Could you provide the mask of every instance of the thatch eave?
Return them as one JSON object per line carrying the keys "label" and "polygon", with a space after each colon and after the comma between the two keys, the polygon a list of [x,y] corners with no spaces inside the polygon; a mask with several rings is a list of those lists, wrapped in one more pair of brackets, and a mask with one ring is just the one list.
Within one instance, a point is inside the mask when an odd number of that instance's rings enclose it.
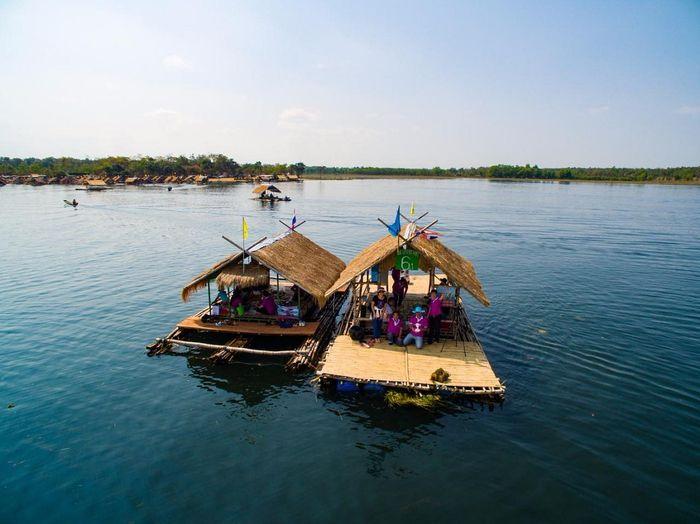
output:
{"label": "thatch eave", "polygon": [[[426,259],[429,266],[441,269],[451,282],[470,293],[478,301],[488,307],[490,302],[484,291],[471,262],[446,246],[436,239],[430,240],[421,237],[411,238],[407,246],[417,251]],[[398,241],[396,237],[387,235],[364,249],[348,264],[338,279],[326,292],[326,297],[348,284],[375,265],[379,264],[396,253]]]}

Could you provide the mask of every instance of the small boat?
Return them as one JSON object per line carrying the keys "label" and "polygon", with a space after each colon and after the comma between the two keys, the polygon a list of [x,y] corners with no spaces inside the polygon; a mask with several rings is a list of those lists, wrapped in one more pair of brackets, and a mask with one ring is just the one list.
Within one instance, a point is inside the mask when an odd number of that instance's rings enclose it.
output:
{"label": "small boat", "polygon": [[282,193],[276,186],[269,184],[263,184],[254,188],[252,192],[259,195],[256,199],[255,197],[254,200],[258,200],[266,202],[274,202],[283,201],[287,202],[291,201],[291,198],[287,196],[281,197],[274,195],[274,193]]}
{"label": "small boat", "polygon": [[66,200],[65,199],[63,200],[66,206],[67,205],[76,208],[79,204],[76,200],[72,201]]}
{"label": "small boat", "polygon": [[77,191],[83,191],[98,192],[110,190],[113,188],[109,187],[91,186],[90,186],[86,186],[82,188],[76,188]]}

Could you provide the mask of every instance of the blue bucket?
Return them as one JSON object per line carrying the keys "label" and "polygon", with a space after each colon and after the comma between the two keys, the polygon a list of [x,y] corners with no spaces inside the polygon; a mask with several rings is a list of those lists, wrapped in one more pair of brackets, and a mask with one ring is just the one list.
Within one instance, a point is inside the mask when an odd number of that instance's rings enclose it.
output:
{"label": "blue bucket", "polygon": [[336,389],[338,392],[345,393],[355,393],[359,392],[359,386],[353,382],[341,380],[337,382]]}

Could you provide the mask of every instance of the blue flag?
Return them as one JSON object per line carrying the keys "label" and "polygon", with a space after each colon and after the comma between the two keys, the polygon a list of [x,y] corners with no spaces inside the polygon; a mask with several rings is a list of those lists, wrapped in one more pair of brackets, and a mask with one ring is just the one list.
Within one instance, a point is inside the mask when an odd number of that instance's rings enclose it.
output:
{"label": "blue flag", "polygon": [[292,229],[293,231],[295,227],[297,222],[296,212],[294,209],[294,212],[291,223],[292,225]]}
{"label": "blue flag", "polygon": [[398,206],[396,214],[395,221],[387,227],[391,235],[395,237],[398,236],[401,231],[400,212],[400,206]]}

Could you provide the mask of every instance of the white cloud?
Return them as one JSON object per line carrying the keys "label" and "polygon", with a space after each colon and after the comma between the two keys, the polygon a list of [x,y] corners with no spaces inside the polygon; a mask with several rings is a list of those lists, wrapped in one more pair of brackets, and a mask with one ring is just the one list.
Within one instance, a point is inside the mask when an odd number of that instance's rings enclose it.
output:
{"label": "white cloud", "polygon": [[676,113],[680,114],[689,115],[700,115],[700,105],[692,106],[685,105],[680,107],[676,110]]}
{"label": "white cloud", "polygon": [[278,126],[290,129],[306,127],[318,120],[318,114],[314,111],[298,107],[291,107],[282,111],[278,116]]}
{"label": "white cloud", "polygon": [[601,114],[607,113],[609,111],[610,107],[607,105],[602,105],[598,106],[592,106],[587,108],[587,112],[592,115]]}
{"label": "white cloud", "polygon": [[146,117],[157,118],[171,118],[181,116],[177,111],[163,108],[160,108],[153,111],[151,111],[145,114]]}
{"label": "white cloud", "polygon": [[173,71],[190,71],[192,68],[191,64],[186,60],[180,56],[176,54],[171,54],[166,56],[162,60],[162,65],[167,69]]}

